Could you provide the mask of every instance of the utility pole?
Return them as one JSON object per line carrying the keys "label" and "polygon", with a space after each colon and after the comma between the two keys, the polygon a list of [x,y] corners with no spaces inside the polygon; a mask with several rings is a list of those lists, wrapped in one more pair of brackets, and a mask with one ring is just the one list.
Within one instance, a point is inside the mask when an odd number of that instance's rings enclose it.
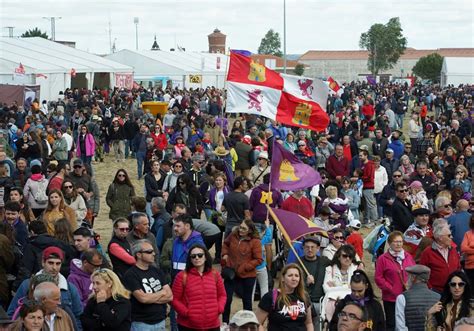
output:
{"label": "utility pole", "polygon": [[286,0],[283,1],[284,6],[283,11],[284,16],[283,27],[283,38],[284,56],[284,72],[286,75],[287,69],[287,63],[286,44]]}
{"label": "utility pole", "polygon": [[111,54],[112,52],[112,33],[110,17],[109,18],[108,27],[109,43],[109,50]]}
{"label": "utility pole", "polygon": [[139,19],[138,17],[134,17],[134,23],[136,26],[136,48],[137,52],[139,48],[138,37],[138,29]]}
{"label": "utility pole", "polygon": [[14,27],[12,26],[7,26],[4,28],[8,29],[9,32],[8,35],[9,38],[13,38],[13,31]]}
{"label": "utility pole", "polygon": [[46,19],[50,21],[51,23],[51,40],[54,41],[56,40],[55,35],[55,25],[56,19],[60,19],[63,17],[43,17],[43,19]]}

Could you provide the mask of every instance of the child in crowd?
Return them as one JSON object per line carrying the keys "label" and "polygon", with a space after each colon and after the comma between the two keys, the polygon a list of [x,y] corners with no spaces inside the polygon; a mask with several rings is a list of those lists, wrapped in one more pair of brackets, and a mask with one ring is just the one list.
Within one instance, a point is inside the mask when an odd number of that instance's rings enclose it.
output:
{"label": "child in crowd", "polygon": [[361,222],[357,219],[352,219],[349,224],[347,228],[347,229],[350,234],[347,238],[346,242],[354,247],[357,255],[361,261],[363,258],[363,239],[359,231],[361,227]]}

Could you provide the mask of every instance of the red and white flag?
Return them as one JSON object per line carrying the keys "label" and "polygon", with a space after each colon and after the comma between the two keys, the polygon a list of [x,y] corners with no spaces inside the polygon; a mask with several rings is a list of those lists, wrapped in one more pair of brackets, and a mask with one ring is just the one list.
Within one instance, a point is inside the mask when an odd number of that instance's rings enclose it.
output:
{"label": "red and white flag", "polygon": [[15,74],[18,75],[25,75],[25,70],[23,65],[22,64],[21,62],[19,65],[19,67],[15,68]]}
{"label": "red and white flag", "polygon": [[36,78],[42,78],[47,79],[47,76],[45,74],[39,73],[40,74],[36,74]]}
{"label": "red and white flag", "polygon": [[229,70],[227,77],[228,98],[226,112],[235,113],[246,113],[264,116],[289,126],[295,126],[318,131],[324,131],[330,122],[326,111],[328,88],[321,80],[288,75],[282,75],[254,61],[250,58],[231,52]]}
{"label": "red and white flag", "polygon": [[328,77],[327,81],[329,89],[335,93],[341,95],[343,91],[343,90],[339,85],[332,77]]}

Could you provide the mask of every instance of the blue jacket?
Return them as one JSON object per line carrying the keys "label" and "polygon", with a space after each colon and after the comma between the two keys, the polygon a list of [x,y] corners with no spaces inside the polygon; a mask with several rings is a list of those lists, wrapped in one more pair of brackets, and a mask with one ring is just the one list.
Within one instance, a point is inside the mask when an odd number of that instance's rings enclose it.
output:
{"label": "blue jacket", "polygon": [[459,252],[464,236],[464,234],[469,231],[469,224],[471,216],[470,212],[464,211],[455,213],[448,218],[448,223],[450,226],[453,237],[453,240],[456,244]]}
{"label": "blue jacket", "polygon": [[394,158],[399,159],[400,159],[404,152],[404,145],[401,140],[392,140],[390,144],[389,143],[388,148],[390,148],[394,150]]}
{"label": "blue jacket", "polygon": [[23,251],[25,247],[28,242],[28,231],[25,223],[19,219],[17,219],[13,225],[13,226],[15,233],[15,239],[21,246],[21,251]]}
{"label": "blue jacket", "polygon": [[189,250],[194,244],[199,243],[203,245],[205,244],[200,233],[196,231],[193,231],[189,238],[185,241],[183,241],[179,238],[175,238],[173,242],[171,262],[172,262],[172,279],[176,276],[178,272],[185,269],[186,262]]}
{"label": "blue jacket", "polygon": [[[80,317],[82,315],[83,309],[80,297],[77,289],[74,285],[70,283],[60,274],[59,277],[59,284],[61,296],[61,306],[72,312],[73,316],[70,317],[75,319],[75,323],[80,331],[82,329]],[[17,308],[20,299],[26,297],[28,293],[30,279],[25,279],[21,284],[17,291],[8,308],[7,313],[11,318]],[[44,271],[41,269],[40,273]]]}

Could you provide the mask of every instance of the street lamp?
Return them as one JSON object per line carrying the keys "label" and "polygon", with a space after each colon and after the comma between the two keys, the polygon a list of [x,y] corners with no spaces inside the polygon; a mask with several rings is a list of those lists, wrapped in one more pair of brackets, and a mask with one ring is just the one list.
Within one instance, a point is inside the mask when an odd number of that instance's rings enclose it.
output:
{"label": "street lamp", "polygon": [[139,44],[138,43],[138,27],[139,19],[138,17],[134,17],[134,23],[136,27],[136,50],[138,51]]}

